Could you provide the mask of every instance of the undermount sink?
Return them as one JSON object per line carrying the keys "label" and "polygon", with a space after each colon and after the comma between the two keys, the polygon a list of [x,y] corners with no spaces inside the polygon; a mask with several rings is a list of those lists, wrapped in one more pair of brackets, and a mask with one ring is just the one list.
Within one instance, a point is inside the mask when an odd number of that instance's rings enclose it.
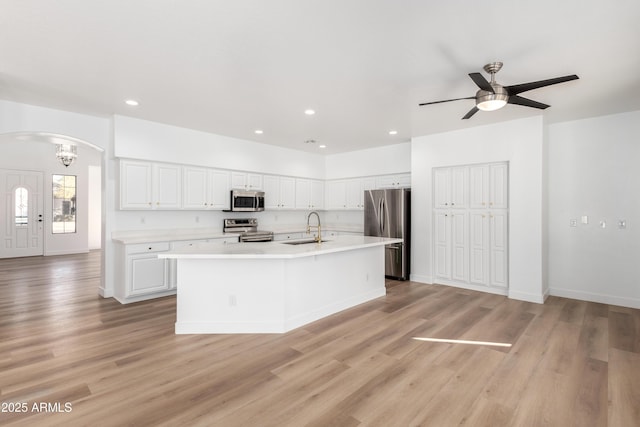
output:
{"label": "undermount sink", "polygon": [[326,242],[326,240],[322,240],[319,242],[317,240],[313,239],[307,239],[303,240],[300,240],[281,242],[285,244],[294,245],[307,244],[316,243]]}

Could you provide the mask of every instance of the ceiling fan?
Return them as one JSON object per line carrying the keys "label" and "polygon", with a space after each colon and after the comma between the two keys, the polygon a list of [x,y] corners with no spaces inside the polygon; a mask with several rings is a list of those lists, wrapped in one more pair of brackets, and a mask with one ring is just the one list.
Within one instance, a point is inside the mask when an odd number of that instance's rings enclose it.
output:
{"label": "ceiling fan", "polygon": [[494,62],[483,66],[484,70],[491,75],[491,82],[487,81],[480,73],[470,73],[469,76],[479,88],[475,96],[438,101],[421,103],[419,106],[435,104],[466,99],[475,99],[476,104],[462,119],[468,119],[474,115],[478,110],[489,111],[493,111],[501,108],[507,104],[514,104],[541,109],[547,109],[549,105],[519,96],[520,93],[539,88],[578,79],[578,75],[571,75],[533,82],[506,86],[502,86],[495,81],[495,75],[503,66],[503,62]]}

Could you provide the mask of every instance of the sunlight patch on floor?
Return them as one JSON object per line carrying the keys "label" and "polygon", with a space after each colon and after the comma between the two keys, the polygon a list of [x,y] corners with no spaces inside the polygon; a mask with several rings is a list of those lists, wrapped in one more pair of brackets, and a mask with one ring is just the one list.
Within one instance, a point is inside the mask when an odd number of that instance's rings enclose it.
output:
{"label": "sunlight patch on floor", "polygon": [[480,341],[462,340],[446,339],[434,338],[416,337],[412,337],[412,339],[420,341],[435,342],[445,343],[460,344],[480,345],[493,346],[506,347],[510,347],[513,345],[510,343],[504,343],[490,342]]}

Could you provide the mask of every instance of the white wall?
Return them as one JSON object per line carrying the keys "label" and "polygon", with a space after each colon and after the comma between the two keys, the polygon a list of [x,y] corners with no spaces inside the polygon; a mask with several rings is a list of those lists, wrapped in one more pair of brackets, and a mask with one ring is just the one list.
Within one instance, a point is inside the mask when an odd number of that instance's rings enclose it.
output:
{"label": "white wall", "polygon": [[403,143],[369,149],[326,156],[326,179],[332,179],[349,178],[365,176],[406,173],[411,172],[411,142]]}
{"label": "white wall", "polygon": [[325,160],[324,156],[219,135],[122,116],[114,116],[114,153],[116,157],[141,159],[220,168],[250,171],[260,173],[323,179],[325,175]]}
{"label": "white wall", "polygon": [[[549,126],[549,237],[549,285],[551,294],[573,298],[640,308],[640,185],[640,111],[557,124]],[[626,229],[617,228],[620,220],[626,220]],[[588,216],[588,224],[581,224],[581,216]],[[572,219],[577,219],[577,227],[569,226]],[[605,228],[600,227],[600,221],[607,223]]]}
{"label": "white wall", "polygon": [[433,283],[432,224],[432,168],[437,167],[503,161],[509,161],[509,297],[538,303],[544,301],[543,254],[543,214],[542,210],[543,194],[543,125],[541,116],[457,131],[413,138],[411,145],[412,173],[412,280],[428,283]]}

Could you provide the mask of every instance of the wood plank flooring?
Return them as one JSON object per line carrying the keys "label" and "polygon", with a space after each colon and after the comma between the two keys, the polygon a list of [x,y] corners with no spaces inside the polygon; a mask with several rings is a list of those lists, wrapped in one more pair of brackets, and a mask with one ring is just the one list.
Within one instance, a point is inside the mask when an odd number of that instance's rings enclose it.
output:
{"label": "wood plank flooring", "polygon": [[[543,305],[511,300],[504,297],[442,286],[388,281],[388,295],[285,334],[248,335],[174,335],[175,296],[125,306],[97,295],[100,266],[99,252],[78,255],[0,260],[0,425],[31,426],[405,426],[598,426],[627,427],[640,425],[640,310],[553,297]],[[506,343],[512,347],[419,341],[415,337]]]}

